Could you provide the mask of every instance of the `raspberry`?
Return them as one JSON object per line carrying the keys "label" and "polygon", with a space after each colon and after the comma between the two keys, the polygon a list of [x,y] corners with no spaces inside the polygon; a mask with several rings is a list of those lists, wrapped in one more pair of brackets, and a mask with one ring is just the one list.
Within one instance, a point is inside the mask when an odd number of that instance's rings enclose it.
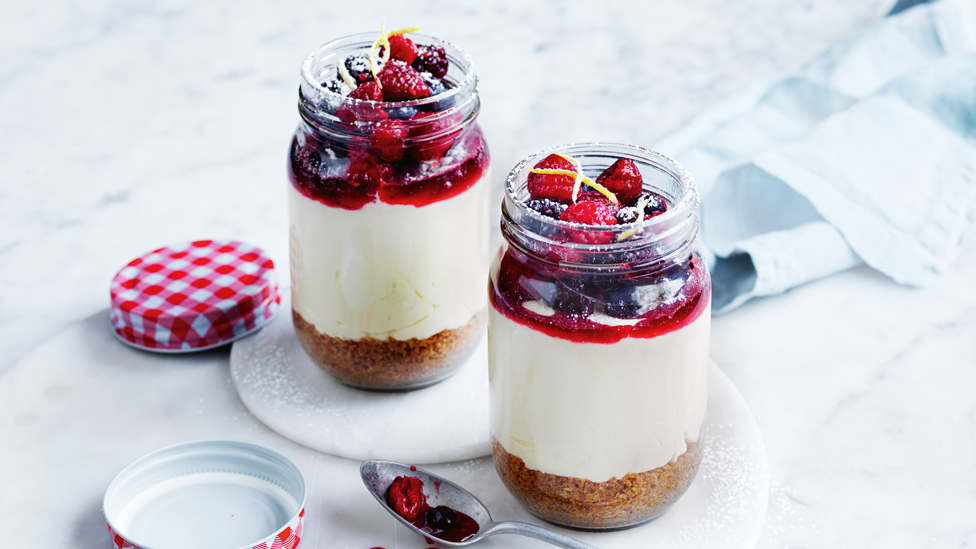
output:
{"label": "raspberry", "polygon": [[395,169],[390,165],[382,162],[378,162],[375,157],[368,156],[352,161],[347,168],[345,175],[346,182],[351,186],[365,190],[369,194],[374,194],[380,185],[392,179]]}
{"label": "raspberry", "polygon": [[[575,181],[574,177],[562,175],[550,175],[529,173],[527,180],[529,193],[532,198],[547,198],[563,202],[572,202],[572,192]],[[543,169],[560,169],[576,172],[575,166],[564,158],[556,154],[551,154],[535,165],[534,168]]]}
{"label": "raspberry", "polygon": [[390,55],[392,59],[397,59],[411,65],[418,55],[418,49],[412,40],[402,35],[394,35],[389,37],[390,49]]}
{"label": "raspberry", "polygon": [[402,140],[408,136],[408,130],[400,120],[385,120],[377,123],[373,129],[371,143],[373,149],[378,156],[384,160],[391,162],[397,161],[403,158],[404,152],[404,146]]}
{"label": "raspberry", "polygon": [[[421,137],[422,141],[411,146],[410,155],[420,161],[429,161],[442,158],[454,143],[460,129],[451,131],[450,128],[458,123],[460,115],[444,117],[441,113],[418,113],[412,120],[419,121],[410,128],[410,137]],[[428,118],[432,118],[431,122],[423,122]]]}
{"label": "raspberry", "polygon": [[594,199],[590,200],[582,200],[568,207],[560,216],[560,220],[575,223],[589,225],[616,225],[617,221],[615,215],[616,211],[611,203],[605,199],[602,201]]}
{"label": "raspberry", "polygon": [[559,219],[561,214],[567,209],[567,205],[557,201],[545,198],[541,198],[539,199],[533,199],[526,202],[525,205],[529,208],[547,217],[555,219]]}
{"label": "raspberry", "polygon": [[532,279],[535,273],[531,269],[524,264],[524,259],[509,250],[501,259],[495,284],[496,290],[501,293],[506,293],[515,290],[520,290],[522,284],[521,279],[524,278],[527,280]]}
{"label": "raspberry", "polygon": [[359,86],[348,95],[349,98],[378,102],[383,100],[383,92],[375,81],[369,81]]}
{"label": "raspberry", "polygon": [[596,182],[614,193],[620,202],[626,204],[632,204],[642,192],[643,186],[642,176],[635,163],[631,160],[620,158],[601,173]]}
{"label": "raspberry", "polygon": [[367,104],[350,104],[353,102],[348,102],[343,106],[336,111],[336,116],[345,122],[352,123],[359,121],[372,122],[377,122],[388,118],[388,114],[382,108],[371,106]]}
{"label": "raspberry", "polygon": [[[346,122],[351,123],[358,121],[376,122],[388,118],[388,114],[381,108],[367,104],[358,104],[352,101],[346,101],[336,112],[336,116]],[[383,101],[383,94],[376,82],[370,81],[361,85],[351,92],[347,97],[351,99],[366,101]]]}
{"label": "raspberry", "polygon": [[417,47],[418,53],[417,57],[412,63],[413,67],[419,71],[425,71],[431,73],[434,77],[441,78],[448,72],[449,64],[445,50],[440,47],[432,45],[421,45]]}
{"label": "raspberry", "polygon": [[430,96],[430,90],[420,74],[409,65],[398,59],[390,59],[377,76],[383,88],[383,97],[385,101],[406,101],[424,98]]}
{"label": "raspberry", "polygon": [[[373,79],[370,68],[369,58],[363,54],[358,56],[350,56],[345,59],[344,64],[350,75],[355,80],[357,84],[362,84]],[[341,74],[337,77],[341,80]]]}
{"label": "raspberry", "polygon": [[423,481],[415,477],[396,477],[387,492],[387,502],[402,518],[414,523],[426,510],[427,506],[426,497],[423,491]]}

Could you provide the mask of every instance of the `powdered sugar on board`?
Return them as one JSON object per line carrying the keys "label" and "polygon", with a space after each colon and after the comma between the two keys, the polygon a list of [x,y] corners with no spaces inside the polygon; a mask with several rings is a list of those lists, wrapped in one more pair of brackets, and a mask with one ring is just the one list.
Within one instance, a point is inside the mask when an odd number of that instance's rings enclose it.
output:
{"label": "powdered sugar on board", "polygon": [[[487,347],[485,340],[457,374],[445,381],[424,389],[397,393],[368,392],[347,387],[337,382],[313,363],[301,348],[295,334],[290,314],[282,314],[263,330],[253,336],[236,342],[231,353],[231,375],[241,399],[256,417],[278,433],[296,442],[326,453],[357,460],[380,458],[411,463],[438,463],[470,459],[489,454]],[[283,302],[282,307],[287,313],[289,305]]]}

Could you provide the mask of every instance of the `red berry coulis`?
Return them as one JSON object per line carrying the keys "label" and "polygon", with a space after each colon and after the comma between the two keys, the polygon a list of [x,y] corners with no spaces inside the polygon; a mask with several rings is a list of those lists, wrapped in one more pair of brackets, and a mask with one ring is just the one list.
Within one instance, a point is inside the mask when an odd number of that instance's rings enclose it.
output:
{"label": "red berry coulis", "polygon": [[[611,326],[591,321],[589,317],[594,310],[592,301],[587,302],[586,289],[574,293],[572,281],[559,281],[557,276],[546,276],[541,269],[527,266],[525,260],[509,249],[501,260],[496,283],[489,282],[489,296],[493,308],[515,322],[554,337],[582,343],[614,343],[628,337],[639,338],[653,338],[679,329],[690,324],[705,312],[709,304],[708,279],[704,266],[696,256],[691,259],[686,268],[684,285],[672,303],[663,303],[639,316],[630,317],[640,319],[635,325]],[[564,297],[556,296],[560,306],[553,307],[555,313],[550,316],[540,315],[521,306],[527,301],[540,299],[531,294],[531,287],[539,288],[539,283],[564,289]],[[634,284],[623,276],[620,282],[625,285]]]}
{"label": "red berry coulis", "polygon": [[[470,516],[445,506],[430,507],[423,489],[423,481],[415,477],[396,477],[387,492],[387,502],[397,514],[415,525],[422,531],[441,540],[453,542],[462,542],[474,536],[479,530],[479,524]],[[429,538],[427,543],[434,543]]]}
{"label": "red berry coulis", "polygon": [[[292,184],[302,195],[328,206],[351,210],[357,210],[374,201],[405,205],[422,206],[457,196],[479,181],[491,160],[480,129],[476,126],[469,126],[442,158],[421,163],[408,156],[403,156],[395,141],[394,129],[384,128],[375,143],[364,143],[357,149],[352,150],[306,137],[303,144],[297,137],[293,141],[289,158],[289,173]],[[336,176],[323,177],[323,172],[328,174],[337,168],[342,171]],[[382,158],[395,158],[400,155],[401,160],[391,161]]]}

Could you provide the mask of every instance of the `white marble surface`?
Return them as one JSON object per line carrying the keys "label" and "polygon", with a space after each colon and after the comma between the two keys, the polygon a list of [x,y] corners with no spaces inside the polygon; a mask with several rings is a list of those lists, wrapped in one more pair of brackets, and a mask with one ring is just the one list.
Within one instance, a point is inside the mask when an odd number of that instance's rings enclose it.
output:
{"label": "white marble surface", "polygon": [[[104,326],[106,311],[100,311],[45,342],[0,377],[0,429],[7,452],[0,452],[0,513],[12,525],[30,525],[38,515],[57,518],[37,531],[27,528],[4,529],[4,542],[10,547],[68,547],[86,549],[109,546],[100,510],[102,494],[116,474],[139,456],[172,443],[204,439],[234,439],[260,444],[282,452],[296,463],[306,479],[305,529],[299,549],[349,548],[422,549],[431,546],[405,529],[377,503],[361,483],[357,470],[360,461],[320,453],[286,439],[259,422],[237,396],[227,349],[187,355],[164,355],[142,352],[120,344]],[[745,401],[722,371],[713,365],[709,374],[708,416],[703,426],[708,440],[696,481],[667,514],[648,525],[611,533],[580,533],[562,530],[602,549],[667,548],[751,549],[761,536],[768,497],[768,469],[761,434]],[[486,504],[495,520],[515,520],[544,525],[528,513],[504,487],[488,457],[423,467],[467,488]],[[486,549],[542,549],[549,545],[526,538],[498,536],[477,546]],[[402,414],[415,421],[426,420],[427,407]],[[352,447],[359,442],[347,433],[343,440]],[[377,427],[368,418],[362,428]]]}
{"label": "white marble surface", "polygon": [[[0,371],[10,367],[42,341],[107,306],[109,278],[131,257],[164,243],[198,237],[238,237],[261,245],[284,267],[286,255],[284,152],[297,119],[295,105],[299,63],[310,50],[334,36],[373,29],[381,17],[394,26],[423,23],[427,32],[458,42],[474,56],[482,79],[482,123],[492,149],[496,189],[510,166],[533,150],[566,141],[604,139],[650,145],[699,111],[754,79],[794,69],[835,41],[882,17],[894,0],[658,0],[646,2],[276,2],[128,2],[0,2]],[[713,323],[713,354],[751,404],[768,448],[771,477],[770,507],[760,547],[959,547],[976,545],[976,338],[976,243],[970,238],[960,263],[935,286],[919,290],[901,287],[863,267],[773,298],[753,302]],[[14,527],[2,512],[17,504],[0,489],[0,531]],[[28,464],[25,473],[48,483],[37,468]],[[38,445],[63,433],[38,432]]]}

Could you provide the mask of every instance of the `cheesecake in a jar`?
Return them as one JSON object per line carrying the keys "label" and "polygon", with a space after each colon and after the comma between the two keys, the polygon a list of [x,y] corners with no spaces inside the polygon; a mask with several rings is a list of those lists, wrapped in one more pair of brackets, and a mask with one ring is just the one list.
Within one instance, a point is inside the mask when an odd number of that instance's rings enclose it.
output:
{"label": "cheesecake in a jar", "polygon": [[586,529],[614,529],[639,524],[663,514],[691,485],[701,461],[706,404],[710,310],[710,277],[696,246],[698,198],[691,175],[675,161],[651,151],[627,145],[594,143],[558,147],[526,158],[508,175],[501,223],[504,240],[490,272],[489,339],[490,419],[495,469],[510,492],[533,514],[557,524]]}
{"label": "cheesecake in a jar", "polygon": [[468,55],[446,41],[410,32],[379,32],[351,36],[328,43],[310,55],[303,64],[299,103],[301,121],[290,146],[288,198],[293,319],[300,344],[317,364],[343,384],[366,389],[401,390],[427,386],[448,377],[462,365],[483,336],[486,302],[484,282],[490,256],[488,248],[489,151],[476,120],[479,110],[476,73]]}

